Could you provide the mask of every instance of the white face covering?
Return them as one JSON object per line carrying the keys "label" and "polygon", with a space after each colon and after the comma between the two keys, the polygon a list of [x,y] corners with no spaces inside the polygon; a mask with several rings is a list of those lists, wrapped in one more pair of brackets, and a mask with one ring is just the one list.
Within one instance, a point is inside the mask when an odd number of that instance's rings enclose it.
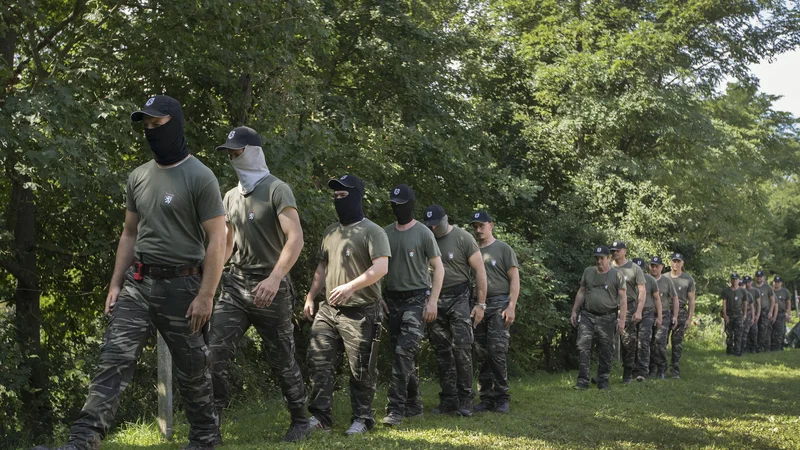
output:
{"label": "white face covering", "polygon": [[240,155],[231,161],[233,167],[237,173],[239,180],[239,189],[241,194],[245,195],[253,191],[257,185],[267,177],[270,173],[265,161],[265,157],[262,148],[258,146],[249,146],[248,144]]}

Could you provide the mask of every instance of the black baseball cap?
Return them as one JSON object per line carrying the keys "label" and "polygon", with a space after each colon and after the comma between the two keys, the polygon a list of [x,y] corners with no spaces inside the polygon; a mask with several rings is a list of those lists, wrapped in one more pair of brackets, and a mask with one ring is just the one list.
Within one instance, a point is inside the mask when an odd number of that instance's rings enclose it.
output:
{"label": "black baseball cap", "polygon": [[595,257],[600,256],[608,256],[610,255],[610,251],[608,247],[604,246],[599,246],[595,248],[594,255]]}
{"label": "black baseball cap", "polygon": [[477,211],[472,215],[472,219],[470,223],[484,223],[493,222],[493,220],[491,216],[487,212],[483,211]]}
{"label": "black baseball cap", "polygon": [[763,277],[765,275],[763,270],[760,270],[756,272],[755,276],[758,277]]}
{"label": "black baseball cap", "polygon": [[740,279],[739,275],[737,275],[739,274],[734,272],[730,275],[730,279]]}
{"label": "black baseball cap", "polygon": [[442,206],[435,204],[430,206],[426,209],[424,217],[425,217],[424,224],[429,227],[439,225],[441,221],[446,215],[446,213]]}
{"label": "black baseball cap", "polygon": [[131,114],[131,120],[135,122],[143,119],[145,115],[153,117],[161,117],[182,115],[182,111],[180,103],[173,98],[165,95],[157,95],[147,100],[141,110],[136,111]]}
{"label": "black baseball cap", "polygon": [[773,282],[783,282],[782,278],[781,277],[776,275],[773,280]]}
{"label": "black baseball cap", "polygon": [[363,181],[354,175],[347,174],[337,179],[335,178],[328,181],[328,187],[334,190],[340,190],[355,189],[363,195],[365,190]]}
{"label": "black baseball cap", "polygon": [[216,147],[216,150],[241,149],[248,145],[261,147],[262,143],[260,137],[256,131],[248,127],[242,126],[234,129],[228,133],[226,143]]}
{"label": "black baseball cap", "polygon": [[663,259],[658,256],[655,256],[651,258],[650,264],[653,265],[664,265]]}
{"label": "black baseball cap", "polygon": [[744,282],[747,283],[752,282],[752,278],[749,276],[744,276],[743,279]]}
{"label": "black baseball cap", "polygon": [[394,187],[390,192],[390,196],[389,201],[396,204],[404,204],[410,201],[415,200],[415,196],[414,192],[412,188],[405,184],[401,184]]}
{"label": "black baseball cap", "polygon": [[626,249],[626,246],[625,242],[619,241],[614,241],[609,247],[610,250],[615,250]]}
{"label": "black baseball cap", "polygon": [[643,267],[645,262],[644,259],[640,258],[633,258],[632,261],[634,263],[641,267]]}
{"label": "black baseball cap", "polygon": [[675,252],[677,253],[673,253],[670,257],[670,260],[677,260],[684,261],[684,259],[683,254]]}

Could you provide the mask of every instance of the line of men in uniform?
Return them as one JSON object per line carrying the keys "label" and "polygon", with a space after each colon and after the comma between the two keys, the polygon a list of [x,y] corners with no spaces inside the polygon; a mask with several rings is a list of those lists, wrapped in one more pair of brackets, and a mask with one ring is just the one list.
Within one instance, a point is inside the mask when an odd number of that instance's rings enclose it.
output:
{"label": "line of men in uniform", "polygon": [[744,276],[741,280],[737,272],[730,275],[730,285],[721,291],[722,307],[721,312],[725,326],[726,340],[726,354],[741,356],[745,353],[756,353],[783,350],[786,325],[791,313],[791,294],[783,285],[782,277],[775,275],[771,287],[765,280],[765,272],[760,270],[755,273],[755,285],[751,276]]}
{"label": "line of men in uniform", "polygon": [[[397,221],[383,228],[366,218],[362,208],[364,182],[350,174],[328,181],[338,219],[325,230],[318,254],[319,261],[304,306],[304,315],[313,321],[307,358],[311,385],[308,393],[296,361],[291,318],[294,293],[289,274],[303,247],[303,233],[294,194],[289,186],[272,174],[267,166],[258,133],[247,127],[234,128],[217,150],[226,151],[240,182],[222,198],[215,174],[189,153],[184,134],[184,119],[179,101],[162,94],[151,98],[130,119],[141,122],[154,159],[134,169],[127,181],[125,223],[105,306],[109,322],[102,346],[98,370],[90,385],[88,398],[71,430],[67,450],[98,448],[112,423],[123,391],[131,379],[139,356],[151,335],[158,329],[170,350],[189,427],[189,443],[184,449],[211,449],[222,443],[219,419],[229,400],[228,377],[236,343],[251,326],[257,330],[292,417],[284,441],[300,441],[313,430],[329,431],[333,425],[332,402],[336,368],[343,350],[347,360],[352,417],[346,435],[364,433],[375,425],[372,407],[376,386],[375,366],[384,313],[387,317],[393,355],[392,373],[384,424],[391,426],[423,413],[415,362],[426,327],[436,355],[441,389],[439,405],[432,412],[471,416],[473,411],[509,412],[509,400],[506,356],[520,288],[518,264],[512,247],[493,236],[494,222],[488,213],[479,210],[470,218],[475,236],[449,223],[445,210],[437,204],[426,208],[424,225],[414,219],[415,195],[408,185],[395,186],[388,197]],[[480,403],[473,406],[473,350],[477,360]],[[215,305],[213,299],[221,279],[221,294]],[[475,294],[470,302],[470,281],[476,284]],[[317,304],[316,297],[324,291],[324,299]],[[380,279],[387,278],[382,291]]]}
{"label": "line of men in uniform", "polygon": [[[683,272],[684,256],[678,252],[670,255],[671,271],[664,273],[664,261],[658,255],[649,260],[649,274],[644,272],[645,260],[638,258],[628,261],[626,243],[616,240],[609,247],[597,246],[594,252],[595,264],[584,270],[571,312],[571,322],[578,330],[579,373],[574,388],[581,390],[588,389],[591,381],[600,389],[609,389],[615,339],[620,335],[622,340],[623,383],[630,384],[634,378],[641,383],[649,378],[665,379],[667,370],[667,344],[671,341],[672,354],[670,368],[672,378],[680,379],[680,363],[685,332],[692,324],[695,306],[695,283],[690,274]],[[598,360],[597,376],[590,378],[590,372],[593,344],[597,346]]]}

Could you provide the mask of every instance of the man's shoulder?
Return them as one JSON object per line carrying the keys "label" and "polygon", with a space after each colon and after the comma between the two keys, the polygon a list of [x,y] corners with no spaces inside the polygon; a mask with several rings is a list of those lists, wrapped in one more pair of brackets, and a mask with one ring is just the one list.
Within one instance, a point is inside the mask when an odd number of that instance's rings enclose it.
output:
{"label": "man's shoulder", "polygon": [[653,284],[657,284],[658,283],[656,279],[652,275],[643,272],[644,274],[645,279]]}
{"label": "man's shoulder", "polygon": [[136,180],[152,171],[156,166],[155,160],[151,160],[136,167],[130,174],[129,177],[132,180]]}

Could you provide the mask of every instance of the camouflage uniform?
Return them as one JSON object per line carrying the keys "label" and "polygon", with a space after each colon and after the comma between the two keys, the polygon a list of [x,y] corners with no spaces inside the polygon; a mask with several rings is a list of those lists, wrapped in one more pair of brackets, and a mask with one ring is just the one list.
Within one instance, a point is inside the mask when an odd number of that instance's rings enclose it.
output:
{"label": "camouflage uniform", "polygon": [[294,329],[292,321],[292,315],[294,295],[291,282],[287,277],[282,280],[278,292],[270,305],[266,307],[258,307],[254,305],[253,289],[266,277],[263,273],[246,273],[232,267],[222,276],[222,293],[215,307],[211,322],[210,337],[210,348],[213,359],[212,372],[216,408],[218,412],[226,406],[230,398],[228,385],[229,365],[235,354],[235,345],[251,325],[255,327],[260,336],[271,368],[279,383],[293,422],[303,424],[309,422],[304,409],[307,399],[306,390],[299,367],[295,359]]}
{"label": "camouflage uniform", "polygon": [[774,324],[772,325],[771,348],[772,351],[782,351],[786,332],[786,320],[785,311],[781,312],[780,309],[777,313],[777,317]]}
{"label": "camouflage uniform", "polygon": [[496,405],[509,402],[510,397],[508,391],[507,368],[507,353],[509,345],[510,335],[509,329],[505,327],[505,320],[501,314],[509,306],[509,295],[498,295],[486,298],[486,308],[483,321],[479,323],[474,332],[474,343],[475,359],[479,367],[478,386],[481,402]]}
{"label": "camouflage uniform", "polygon": [[473,377],[471,348],[474,340],[472,324],[470,316],[471,312],[469,305],[470,290],[466,289],[458,294],[444,294],[439,297],[437,318],[429,327],[429,339],[435,351],[441,390],[440,397],[440,404],[445,408],[455,409],[461,404],[471,403],[474,395],[472,387]]}
{"label": "camouflage uniform", "polygon": [[686,328],[686,322],[688,319],[688,310],[686,305],[684,305],[679,307],[677,325],[671,329],[672,356],[671,361],[671,370],[674,375],[680,375],[680,368],[679,366],[682,355],[683,342]]}
{"label": "camouflage uniform", "polygon": [[190,331],[190,320],[185,317],[187,309],[198,293],[202,279],[201,274],[165,279],[155,279],[147,275],[141,282],[134,280],[133,269],[126,271],[123,287],[112,313],[102,346],[98,371],[91,383],[87,400],[78,418],[70,430],[70,443],[81,449],[97,449],[110,427],[119,404],[120,396],[132,378],[138,358],[148,340],[156,329],[160,332],[171,352],[186,416],[190,426],[189,443],[201,446],[212,446],[217,428],[217,417],[213,404],[213,393],[211,377],[208,364],[210,357],[203,333]]}
{"label": "camouflage uniform", "polygon": [[332,404],[332,397],[335,380],[335,365],[343,347],[348,360],[350,372],[350,397],[353,414],[352,420],[363,419],[370,429],[375,423],[372,409],[377,377],[373,361],[378,357],[372,354],[373,343],[380,335],[382,317],[379,304],[338,308],[322,302],[313,322],[308,354],[309,369],[312,387],[308,409],[324,425],[329,426],[333,425]]}
{"label": "camouflage uniform", "polygon": [[766,352],[771,350],[771,344],[772,324],[771,320],[767,317],[769,312],[769,307],[765,308],[762,308],[758,324],[758,347],[761,352]]}
{"label": "camouflage uniform", "polygon": [[670,309],[663,308],[664,301],[662,304],[662,327],[653,327],[653,336],[651,342],[650,374],[665,374],[667,366],[667,347],[669,334],[672,326],[672,314]]}
{"label": "camouflage uniform", "polygon": [[655,321],[654,315],[654,311],[643,311],[641,321],[629,328],[628,324],[633,322],[632,320],[633,312],[627,311],[627,317],[626,328],[632,331],[624,336],[635,341],[632,347],[636,350],[633,352],[634,362],[633,366],[634,368],[633,377],[640,376],[647,377],[649,373],[649,366],[651,357],[650,353],[650,349],[653,326]]}
{"label": "camouflage uniform", "polygon": [[394,357],[392,361],[392,381],[389,386],[387,397],[387,414],[394,412],[404,417],[407,406],[418,406],[422,404],[419,388],[419,379],[416,367],[416,359],[424,333],[423,313],[429,292],[425,292],[406,299],[394,296],[391,291],[387,291],[386,296],[389,311],[388,318],[388,329],[390,336],[390,345],[394,352]]}
{"label": "camouflage uniform", "polygon": [[739,316],[735,317],[729,317],[728,323],[727,323],[725,328],[726,332],[726,350],[727,354],[737,355],[741,355],[742,349],[742,338],[744,323],[743,317]]}
{"label": "camouflage uniform", "polygon": [[609,377],[613,362],[613,341],[617,324],[617,312],[613,311],[605,314],[593,314],[584,309],[580,312],[577,343],[580,364],[577,385],[583,387],[588,387],[589,383],[593,339],[596,341],[598,353],[598,365],[596,381],[599,387],[607,387],[609,383]]}

